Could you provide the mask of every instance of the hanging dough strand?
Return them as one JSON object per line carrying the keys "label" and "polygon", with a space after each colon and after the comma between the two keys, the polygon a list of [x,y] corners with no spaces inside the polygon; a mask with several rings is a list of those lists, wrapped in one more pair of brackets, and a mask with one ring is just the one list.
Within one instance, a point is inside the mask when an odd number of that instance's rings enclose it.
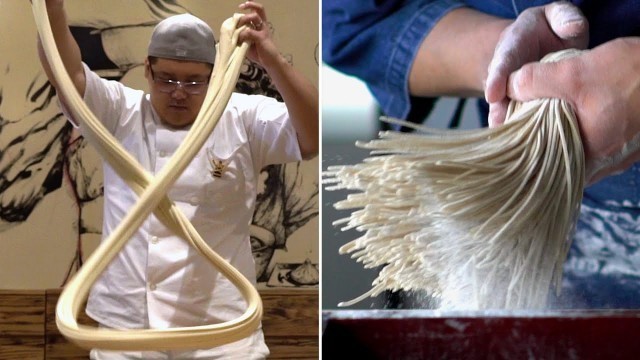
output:
{"label": "hanging dough strand", "polygon": [[[65,69],[55,44],[44,0],[33,0],[34,15],[45,53],[66,104],[74,117],[81,119],[87,130],[87,138],[102,156],[141,198],[110,236],[102,242],[63,291],[57,305],[56,312],[57,325],[63,335],[82,347],[112,350],[160,350],[209,348],[239,340],[252,334],[259,326],[262,315],[262,303],[256,289],[245,277],[210,248],[175,204],[168,199],[165,194],[200,149],[213,130],[225,107],[235,86],[245,54],[249,46],[247,43],[237,44],[238,36],[243,27],[237,28],[238,19],[242,15],[237,14],[223,23],[215,63],[208,91],[201,110],[187,136],[169,162],[155,178],[147,173],[104,127],[82,100]],[[247,303],[247,310],[238,318],[224,323],[193,327],[137,330],[115,330],[99,329],[78,324],[77,319],[91,286],[152,211],[165,225],[192,245],[215,267],[237,287]]]}

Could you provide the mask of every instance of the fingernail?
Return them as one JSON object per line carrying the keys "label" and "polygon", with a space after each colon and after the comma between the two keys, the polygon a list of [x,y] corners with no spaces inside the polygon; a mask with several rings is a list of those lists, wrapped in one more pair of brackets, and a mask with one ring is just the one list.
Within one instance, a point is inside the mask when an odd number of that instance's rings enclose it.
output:
{"label": "fingernail", "polygon": [[580,14],[579,10],[572,5],[568,3],[563,3],[555,6],[555,17],[559,20],[561,20],[562,25],[581,21],[585,18]]}
{"label": "fingernail", "polygon": [[584,21],[584,19],[580,17],[571,17],[567,19],[565,19],[563,20],[562,25],[566,25],[580,23]]}

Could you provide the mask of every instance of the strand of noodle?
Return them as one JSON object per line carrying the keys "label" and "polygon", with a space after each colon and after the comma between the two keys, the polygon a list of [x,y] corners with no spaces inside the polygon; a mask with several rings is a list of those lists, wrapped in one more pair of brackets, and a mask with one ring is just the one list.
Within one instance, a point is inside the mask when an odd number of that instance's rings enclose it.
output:
{"label": "strand of noodle", "polygon": [[[47,58],[51,65],[62,94],[74,117],[82,119],[88,130],[88,138],[104,158],[139,195],[140,199],[118,227],[94,252],[64,290],[58,302],[56,313],[58,326],[63,335],[82,347],[116,350],[155,350],[208,348],[236,341],[250,335],[259,325],[262,314],[262,304],[256,289],[244,276],[208,247],[188,220],[166,196],[166,192],[198,151],[215,126],[234,88],[248,44],[236,45],[239,31],[236,27],[240,14],[228,19],[222,26],[215,67],[209,89],[201,110],[189,133],[170,161],[155,178],[142,169],[102,125],[83,102],[66,72],[55,45],[44,0],[35,0],[33,4],[34,16]],[[113,258],[137,229],[152,210],[165,224],[192,245],[215,267],[237,287],[247,303],[247,311],[236,319],[214,325],[165,329],[133,330],[105,330],[77,324],[78,314],[91,286]]]}
{"label": "strand of noodle", "polygon": [[[410,125],[421,133],[407,134],[389,131],[381,132],[378,139],[355,145],[370,150],[371,156],[359,164],[332,166],[322,173],[325,190],[345,189],[358,191],[333,205],[337,209],[357,209],[349,217],[333,222],[344,230],[355,229],[365,234],[342,246],[339,253],[349,254],[366,267],[384,266],[367,293],[339,305],[348,306],[386,290],[421,289],[441,299],[441,307],[470,309],[503,308],[539,308],[544,306],[552,284],[559,290],[563,262],[566,257],[579,210],[584,184],[584,153],[574,113],[565,102],[557,99],[541,99],[529,102],[509,104],[506,125],[493,129],[465,130],[438,130]],[[548,55],[543,61],[556,61],[578,54],[578,50],[568,50]],[[407,126],[407,122],[383,117],[386,122]]]}

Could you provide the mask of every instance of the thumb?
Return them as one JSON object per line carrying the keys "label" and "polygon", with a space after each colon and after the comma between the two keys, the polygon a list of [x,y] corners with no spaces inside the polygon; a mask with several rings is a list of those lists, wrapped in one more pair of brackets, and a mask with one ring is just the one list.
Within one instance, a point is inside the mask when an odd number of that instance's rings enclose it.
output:
{"label": "thumb", "polygon": [[558,98],[567,100],[570,96],[576,79],[573,75],[577,75],[575,71],[571,71],[572,67],[570,65],[571,59],[549,63],[531,63],[524,66],[510,75],[507,84],[507,96],[511,99],[523,102],[541,98]]}
{"label": "thumb", "polygon": [[588,21],[582,13],[580,9],[568,2],[563,1],[550,4],[545,7],[545,15],[549,24],[553,31],[560,39],[569,40],[571,47],[584,48],[588,45]]}

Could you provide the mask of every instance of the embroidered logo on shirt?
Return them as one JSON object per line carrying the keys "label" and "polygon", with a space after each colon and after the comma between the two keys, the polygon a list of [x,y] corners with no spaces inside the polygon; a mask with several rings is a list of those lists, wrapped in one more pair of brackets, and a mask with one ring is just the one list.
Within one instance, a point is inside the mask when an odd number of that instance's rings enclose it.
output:
{"label": "embroidered logo on shirt", "polygon": [[217,159],[215,157],[213,154],[211,149],[207,149],[207,153],[209,161],[211,166],[210,173],[214,178],[221,178],[228,165],[229,161],[225,161]]}

